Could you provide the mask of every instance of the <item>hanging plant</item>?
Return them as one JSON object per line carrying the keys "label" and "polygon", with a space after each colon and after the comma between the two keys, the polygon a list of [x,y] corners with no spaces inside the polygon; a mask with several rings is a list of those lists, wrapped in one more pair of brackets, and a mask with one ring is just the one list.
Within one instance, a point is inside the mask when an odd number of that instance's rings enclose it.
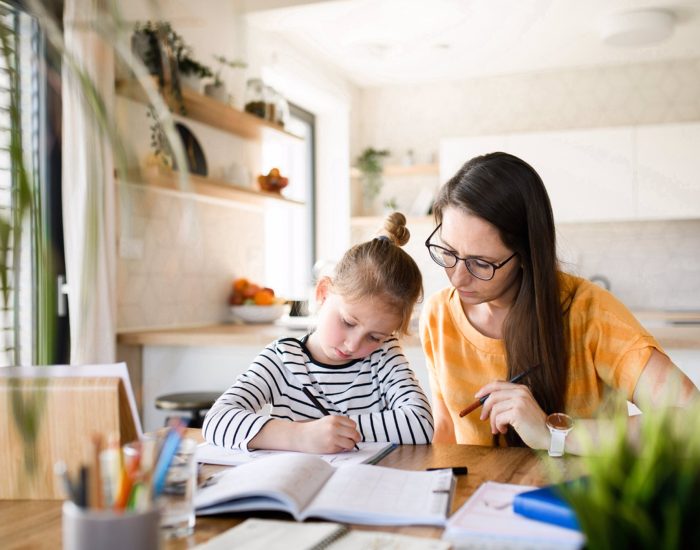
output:
{"label": "hanging plant", "polygon": [[150,73],[158,77],[159,89],[163,90],[167,82],[170,86],[170,91],[179,105],[180,114],[186,114],[183,102],[180,77],[193,76],[201,79],[214,76],[211,68],[197,61],[193,56],[191,47],[185,41],[183,37],[174,31],[170,23],[165,21],[155,22],[148,21],[145,23],[136,25],[132,39],[132,48],[135,54],[140,57]]}
{"label": "hanging plant", "polygon": [[358,157],[356,161],[358,170],[360,170],[364,193],[365,197],[370,201],[376,198],[379,194],[383,185],[382,175],[383,171],[382,159],[390,154],[390,150],[380,150],[369,147],[364,150]]}

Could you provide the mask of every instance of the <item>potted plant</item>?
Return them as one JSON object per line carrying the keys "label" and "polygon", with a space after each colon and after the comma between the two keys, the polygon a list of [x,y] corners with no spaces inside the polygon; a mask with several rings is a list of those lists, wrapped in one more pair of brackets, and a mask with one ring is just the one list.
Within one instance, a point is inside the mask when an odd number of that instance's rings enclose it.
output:
{"label": "potted plant", "polygon": [[629,548],[652,549],[692,548],[700,546],[700,503],[697,498],[700,493],[700,404],[685,409],[656,407],[641,415],[640,443],[632,443],[627,436],[627,418],[622,418],[617,425],[613,435],[597,445],[592,455],[584,459],[584,469],[589,473],[581,482],[562,485],[562,493],[576,513],[579,524],[586,537],[588,548],[605,549]]}
{"label": "potted plant", "polygon": [[143,24],[137,24],[132,37],[132,49],[135,55],[140,57],[151,74],[158,77],[159,86],[162,90],[166,84],[170,85],[172,95],[180,103],[180,113],[185,114],[182,98],[181,86],[184,85],[198,91],[201,79],[213,76],[212,70],[207,66],[194,59],[191,47],[187,45],[182,36],[175,32],[169,22],[153,22],[149,21]]}
{"label": "potted plant", "polygon": [[356,163],[361,174],[361,178],[363,189],[363,197],[365,213],[373,213],[373,205],[375,200],[380,194],[383,183],[382,179],[383,165],[382,160],[391,153],[389,150],[381,150],[370,147],[364,150],[357,158]]}
{"label": "potted plant", "polygon": [[214,73],[214,81],[204,85],[204,94],[217,100],[226,103],[230,103],[231,99],[228,93],[224,82],[221,77],[223,70],[227,67],[233,69],[247,67],[247,63],[240,60],[231,60],[219,55],[215,55],[214,58],[219,64],[218,68]]}

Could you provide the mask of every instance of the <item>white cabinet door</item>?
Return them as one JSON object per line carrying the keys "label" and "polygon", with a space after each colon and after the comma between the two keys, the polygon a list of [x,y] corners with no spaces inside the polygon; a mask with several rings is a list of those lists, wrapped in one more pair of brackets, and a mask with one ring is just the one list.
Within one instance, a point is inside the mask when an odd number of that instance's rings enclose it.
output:
{"label": "white cabinet door", "polygon": [[498,151],[509,152],[508,147],[508,135],[493,135],[491,136],[476,136],[456,138],[445,138],[440,141],[439,166],[439,178],[441,183],[445,183],[454,176],[459,169],[469,160],[474,157]]}
{"label": "white cabinet door", "polygon": [[556,222],[619,220],[628,220],[636,218],[636,193],[633,164],[634,152],[633,134],[631,128],[597,128],[589,130],[516,134],[509,136],[509,151],[532,165],[542,178],[549,194]]}
{"label": "white cabinet door", "polygon": [[679,219],[700,217],[700,123],[689,123],[643,126],[636,128],[638,180],[638,216],[643,219]]}
{"label": "white cabinet door", "polygon": [[631,128],[599,128],[588,130],[515,134],[446,139],[441,141],[440,156],[440,177],[443,182],[453,175],[465,161],[477,155],[500,150],[516,155],[533,166],[543,179],[549,195],[557,222],[573,221],[627,220],[636,218],[636,191],[633,166],[634,150],[633,132]]}

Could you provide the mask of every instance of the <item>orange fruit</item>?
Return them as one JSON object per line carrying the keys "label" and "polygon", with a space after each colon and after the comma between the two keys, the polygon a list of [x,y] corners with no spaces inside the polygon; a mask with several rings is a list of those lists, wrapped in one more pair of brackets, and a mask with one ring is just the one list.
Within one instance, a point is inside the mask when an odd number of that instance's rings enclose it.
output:
{"label": "orange fruit", "polygon": [[268,289],[262,289],[255,293],[254,297],[254,301],[256,305],[262,305],[260,306],[270,305],[274,303],[274,294]]}
{"label": "orange fruit", "polygon": [[237,278],[239,279],[235,279],[233,283],[233,287],[234,291],[240,292],[242,293],[245,288],[249,285],[249,281],[247,279],[243,278]]}
{"label": "orange fruit", "polygon": [[242,293],[244,297],[249,298],[253,298],[257,292],[261,290],[261,287],[256,284],[249,284],[243,289]]}

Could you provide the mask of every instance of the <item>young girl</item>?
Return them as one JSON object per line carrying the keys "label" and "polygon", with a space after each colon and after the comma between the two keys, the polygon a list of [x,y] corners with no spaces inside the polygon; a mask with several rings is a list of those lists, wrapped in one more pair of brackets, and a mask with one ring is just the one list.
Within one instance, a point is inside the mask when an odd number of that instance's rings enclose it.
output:
{"label": "young girl", "polygon": [[[319,304],[316,330],[302,338],[282,338],[268,345],[253,363],[217,401],[207,414],[203,426],[204,437],[210,443],[228,448],[289,450],[316,453],[332,453],[350,450],[360,441],[384,441],[402,444],[426,444],[432,442],[433,422],[430,406],[395,336],[406,333],[414,306],[422,294],[422,276],[413,259],[401,248],[410,237],[403,214],[393,212],[385,222],[381,236],[353,247],[344,254],[332,277],[323,277],[317,282],[316,299]],[[269,415],[258,414],[265,404],[272,405]],[[329,414],[325,414],[312,402],[311,394]]]}

